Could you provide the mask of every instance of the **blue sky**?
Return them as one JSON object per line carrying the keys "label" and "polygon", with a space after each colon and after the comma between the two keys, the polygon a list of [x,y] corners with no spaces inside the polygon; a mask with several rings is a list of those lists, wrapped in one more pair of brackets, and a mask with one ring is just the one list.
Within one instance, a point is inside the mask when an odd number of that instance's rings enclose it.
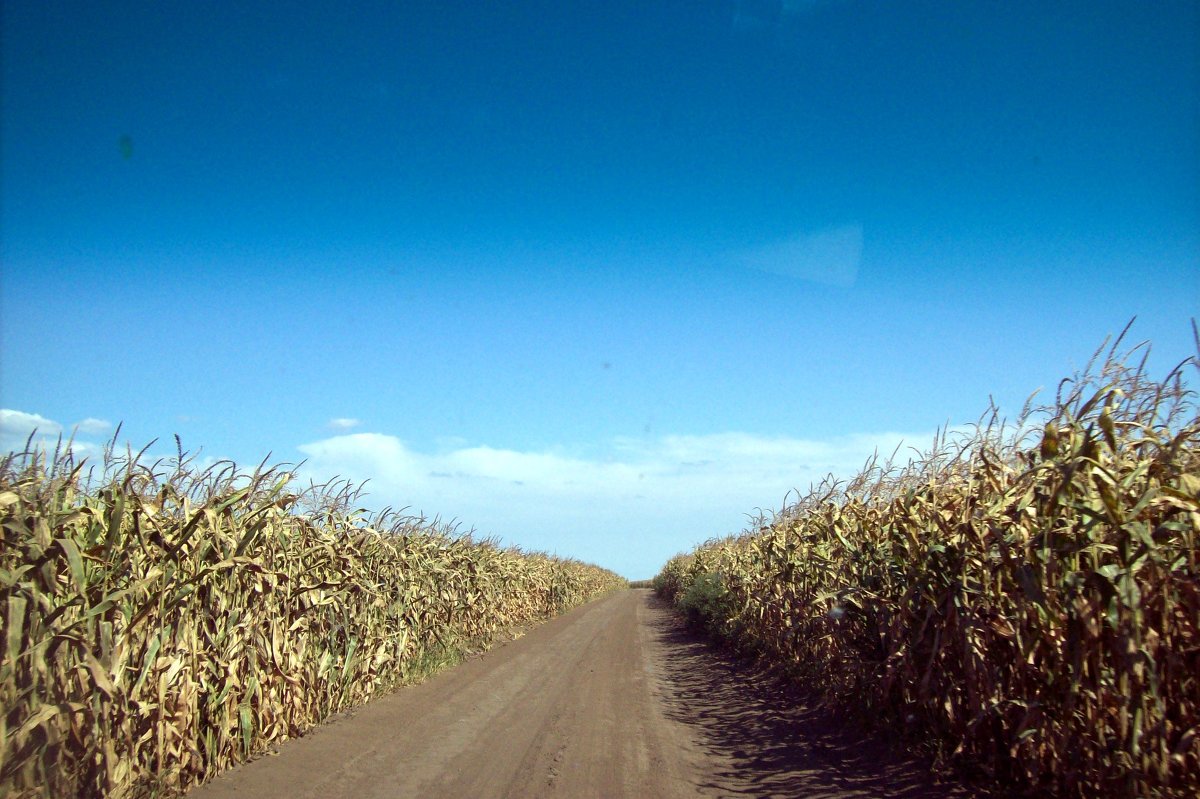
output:
{"label": "blue sky", "polygon": [[0,385],[5,447],[32,428],[79,430],[84,445],[101,441],[118,421],[135,446],[179,432],[186,446],[243,462],[308,459],[308,473],[370,479],[368,501],[453,517],[510,543],[598,562],[634,578],[651,576],[667,557],[711,536],[738,531],[754,508],[777,508],[787,489],[855,469],[876,446],[925,445],[939,425],[974,421],[992,396],[1008,409],[1082,365],[1104,338],[1138,315],[1132,338],[1153,340],[1159,372],[1192,354],[1190,322],[1200,303],[1200,12],[1193,2],[934,3],[930,2],[607,2],[336,4],[202,6],[198,4],[12,3],[3,4]]}

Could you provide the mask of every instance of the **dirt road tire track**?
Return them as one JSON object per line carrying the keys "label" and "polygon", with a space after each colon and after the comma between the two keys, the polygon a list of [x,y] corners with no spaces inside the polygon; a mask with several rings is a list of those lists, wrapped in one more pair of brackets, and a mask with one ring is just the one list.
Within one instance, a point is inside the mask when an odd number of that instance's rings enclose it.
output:
{"label": "dirt road tire track", "polygon": [[785,702],[768,686],[756,685],[745,669],[681,629],[678,620],[646,589],[611,594],[531,630],[528,634],[420,684],[372,702],[354,714],[281,746],[278,753],[239,767],[188,794],[188,799],[351,799],[538,797],[693,797],[697,796],[916,797],[966,796],[965,792],[934,786],[918,767],[896,760],[881,743],[842,731],[822,716]]}

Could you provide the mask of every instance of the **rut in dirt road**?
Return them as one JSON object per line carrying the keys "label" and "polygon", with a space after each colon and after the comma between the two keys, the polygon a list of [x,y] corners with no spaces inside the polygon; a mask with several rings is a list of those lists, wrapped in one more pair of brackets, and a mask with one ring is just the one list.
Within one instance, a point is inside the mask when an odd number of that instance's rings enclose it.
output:
{"label": "rut in dirt road", "polygon": [[277,753],[233,770],[188,794],[189,799],[256,797],[264,799],[361,799],[529,797],[681,797],[708,796],[799,797],[965,797],[964,791],[936,785],[916,766],[891,757],[882,743],[838,730],[828,719],[784,701],[769,686],[756,684],[746,667],[725,659],[683,630],[671,611],[648,590],[627,590],[585,605],[424,683],[374,701],[356,713],[284,745]]}

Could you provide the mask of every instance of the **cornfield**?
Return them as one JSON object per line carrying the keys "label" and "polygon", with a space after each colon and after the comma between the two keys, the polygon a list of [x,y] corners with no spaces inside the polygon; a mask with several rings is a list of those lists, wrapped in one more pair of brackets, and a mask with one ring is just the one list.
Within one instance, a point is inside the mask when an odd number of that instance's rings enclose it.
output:
{"label": "cornfield", "polygon": [[508,549],[457,534],[452,527],[387,511],[374,516],[353,507],[359,493],[345,482],[294,490],[295,476],[279,467],[245,472],[225,462],[202,470],[184,455],[144,467],[138,455],[105,453],[98,477],[67,450],[48,454],[28,449],[0,461],[0,699],[0,797],[171,797],[339,712],[420,676],[432,661],[442,660],[511,626],[542,619],[625,584],[616,574],[582,563]]}
{"label": "cornfield", "polygon": [[874,459],[848,484],[830,480],[739,536],[709,542],[666,563],[654,586],[716,635],[776,662],[825,701],[933,742],[939,762],[982,770],[987,779],[1041,796],[1190,797],[1200,795],[1200,455],[1200,416],[1182,376],[1200,364],[1192,357],[1159,381],[1147,378],[1145,351],[1117,352],[1119,338],[1101,361],[1103,346],[1083,372],[1061,383],[1053,405],[1023,411],[1015,423],[1005,424],[994,408],[966,433],[941,434],[927,453],[900,466]]}

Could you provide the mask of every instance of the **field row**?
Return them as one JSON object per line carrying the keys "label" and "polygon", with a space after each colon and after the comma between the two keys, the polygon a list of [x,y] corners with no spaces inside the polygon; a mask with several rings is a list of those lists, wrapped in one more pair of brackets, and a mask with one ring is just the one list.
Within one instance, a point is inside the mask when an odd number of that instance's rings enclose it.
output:
{"label": "field row", "polygon": [[372,517],[353,507],[357,496],[345,484],[295,491],[293,475],[268,469],[246,474],[225,463],[199,471],[181,451],[176,459],[143,467],[136,457],[106,457],[99,478],[65,454],[15,456],[0,465],[0,621],[4,648],[0,668],[0,796],[29,797],[173,795],[336,714],[414,678],[509,627],[543,619],[625,584],[621,577],[596,567],[472,540],[443,525],[388,513]]}
{"label": "field row", "polygon": [[848,484],[828,482],[744,535],[711,541],[669,562],[655,580],[656,588],[719,637],[772,659],[830,701],[937,745],[941,760],[984,770],[995,780],[1049,796],[1200,796],[1200,416],[1182,377],[1200,365],[1194,358],[1159,382],[1110,353],[1102,367],[1061,383],[1054,405],[1026,411],[1010,426],[989,414],[971,434],[945,437],[920,459],[900,466],[872,463]]}

